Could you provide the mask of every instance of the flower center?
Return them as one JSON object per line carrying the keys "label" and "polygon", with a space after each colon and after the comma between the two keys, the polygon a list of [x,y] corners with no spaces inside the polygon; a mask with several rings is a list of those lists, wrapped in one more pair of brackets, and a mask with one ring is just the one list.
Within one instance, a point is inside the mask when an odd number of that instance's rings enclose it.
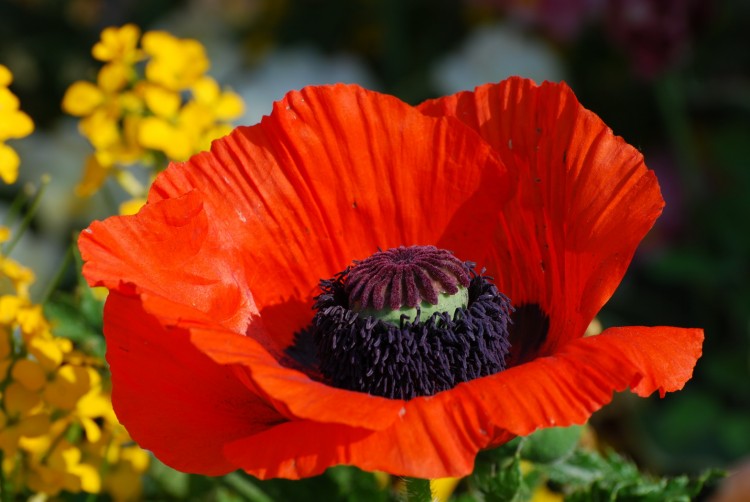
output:
{"label": "flower center", "polygon": [[316,350],[320,373],[327,382],[338,387],[390,398],[403,399],[432,395],[466,381],[496,373],[505,369],[505,359],[509,351],[508,330],[512,308],[509,299],[498,291],[488,278],[473,272],[473,263],[460,261],[448,251],[429,246],[411,246],[380,251],[327,280],[321,281],[321,293],[316,299],[316,312],[310,330]]}

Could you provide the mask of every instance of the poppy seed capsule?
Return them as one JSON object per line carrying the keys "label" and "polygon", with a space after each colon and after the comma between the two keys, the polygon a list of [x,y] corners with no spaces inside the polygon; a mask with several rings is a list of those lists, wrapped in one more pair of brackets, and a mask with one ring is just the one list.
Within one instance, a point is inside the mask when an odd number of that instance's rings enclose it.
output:
{"label": "poppy seed capsule", "polygon": [[467,307],[468,299],[469,273],[466,266],[449,251],[430,246],[402,247],[378,252],[359,262],[349,271],[345,287],[351,309],[363,316],[369,316],[398,326],[403,316],[413,323],[419,314],[422,319],[428,319],[434,312],[446,312],[452,317],[457,309]]}

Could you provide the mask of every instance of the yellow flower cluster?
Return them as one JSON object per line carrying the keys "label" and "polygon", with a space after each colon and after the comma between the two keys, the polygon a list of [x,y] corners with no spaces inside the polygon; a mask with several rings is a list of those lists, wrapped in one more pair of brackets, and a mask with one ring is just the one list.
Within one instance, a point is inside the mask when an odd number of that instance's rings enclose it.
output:
{"label": "yellow flower cluster", "polygon": [[86,162],[83,178],[77,188],[78,195],[85,196],[96,192],[108,176],[113,176],[134,199],[125,212],[136,210],[147,189],[125,168],[137,162],[151,166],[153,175],[165,166],[165,160],[181,161],[200,151],[208,149],[212,140],[227,134],[232,130],[229,121],[243,114],[244,105],[237,93],[221,89],[215,80],[205,74],[210,65],[204,48],[197,40],[177,38],[164,31],[148,31],[141,37],[139,28],[131,24],[120,27],[110,27],[103,30],[100,41],[92,48],[93,57],[104,63],[98,74],[97,82],[77,81],[69,87],[63,99],[63,111],[81,118],[80,130],[90,141],[96,151]]}
{"label": "yellow flower cluster", "polygon": [[112,409],[110,394],[102,377],[102,365],[98,360],[75,350],[70,340],[54,336],[40,306],[32,303],[28,295],[29,286],[35,280],[33,272],[7,257],[0,256],[0,432],[1,472],[5,487],[12,486],[19,495],[26,490],[53,496],[63,491],[68,492],[109,493],[114,500],[132,500],[138,498],[141,490],[141,476],[149,465],[149,456],[134,443],[117,420]]}
{"label": "yellow flower cluster", "polygon": [[17,179],[20,160],[16,152],[9,146],[5,144],[5,140],[25,137],[33,132],[34,124],[28,115],[19,109],[19,100],[8,88],[12,81],[12,75],[6,66],[0,65],[0,178],[7,184],[14,183]]}

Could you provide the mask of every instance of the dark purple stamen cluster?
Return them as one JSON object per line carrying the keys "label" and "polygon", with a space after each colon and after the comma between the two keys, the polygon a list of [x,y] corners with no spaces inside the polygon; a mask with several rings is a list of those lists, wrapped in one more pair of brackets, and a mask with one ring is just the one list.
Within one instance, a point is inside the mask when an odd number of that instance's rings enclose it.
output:
{"label": "dark purple stamen cluster", "polygon": [[494,374],[505,369],[505,359],[509,351],[508,330],[512,308],[510,300],[498,291],[488,278],[471,272],[473,263],[460,264],[467,274],[472,273],[468,284],[469,302],[467,308],[458,308],[453,316],[448,313],[436,313],[427,319],[411,322],[404,315],[400,327],[350,310],[347,282],[352,273],[347,269],[332,279],[321,281],[322,293],[316,299],[315,307],[317,311],[310,329],[316,349],[320,372],[326,382],[337,387],[395,399],[410,399],[421,396],[428,396],[473,379]]}
{"label": "dark purple stamen cluster", "polygon": [[345,288],[351,306],[360,309],[370,309],[380,310],[385,307],[396,310],[402,307],[417,307],[423,300],[436,306],[439,293],[456,294],[459,285],[465,287],[469,286],[469,275],[463,263],[448,251],[431,246],[412,246],[395,248],[377,252],[363,261],[356,262],[349,273]]}

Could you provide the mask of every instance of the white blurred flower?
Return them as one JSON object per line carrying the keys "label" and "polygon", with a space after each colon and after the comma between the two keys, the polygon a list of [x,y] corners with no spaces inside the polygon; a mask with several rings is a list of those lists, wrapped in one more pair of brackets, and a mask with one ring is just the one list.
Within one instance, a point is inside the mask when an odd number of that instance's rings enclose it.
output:
{"label": "white blurred flower", "polygon": [[526,77],[540,83],[545,80],[558,82],[564,79],[562,64],[552,49],[541,40],[523,32],[519,27],[508,23],[500,23],[477,28],[457,51],[448,55],[434,67],[432,73],[433,85],[442,94],[450,94],[463,90],[470,90],[479,85],[489,82],[496,82],[515,75]]}
{"label": "white blurred flower", "polygon": [[289,90],[298,89],[308,85],[317,85],[339,83],[356,83],[370,89],[377,88],[373,78],[363,63],[355,57],[346,55],[328,56],[311,47],[299,47],[270,52],[258,66],[238,75],[231,84],[235,91],[244,99],[246,107],[245,115],[237,122],[248,125],[255,124],[264,116],[271,112],[273,102],[281,99]]}

